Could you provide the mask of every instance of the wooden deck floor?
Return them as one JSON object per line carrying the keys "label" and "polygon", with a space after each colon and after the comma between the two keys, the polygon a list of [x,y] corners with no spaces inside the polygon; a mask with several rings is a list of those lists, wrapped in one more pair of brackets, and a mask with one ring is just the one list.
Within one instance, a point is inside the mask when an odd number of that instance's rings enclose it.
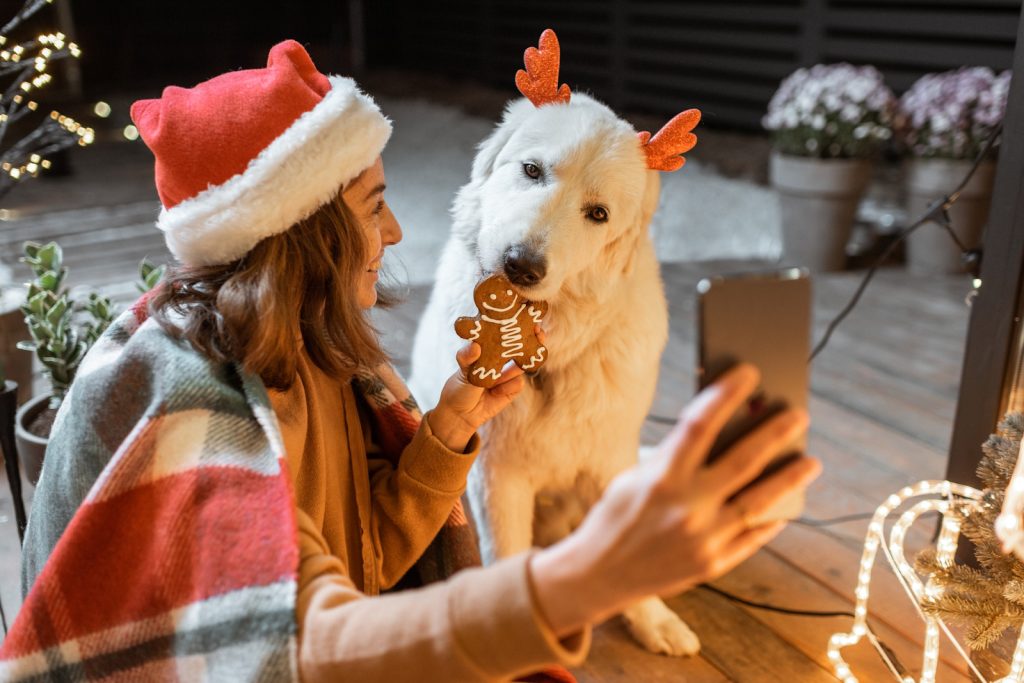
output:
{"label": "wooden deck floor", "polygon": [[[968,313],[963,299],[970,287],[966,277],[924,279],[895,268],[884,270],[813,367],[810,452],[825,462],[825,472],[809,493],[807,517],[821,519],[872,511],[890,493],[913,481],[943,477],[957,391]],[[692,626],[705,644],[699,657],[683,660],[651,655],[636,647],[616,620],[597,628],[589,661],[575,673],[583,683],[664,681],[760,683],[834,680],[825,654],[830,634],[848,629],[850,619],[790,616],[743,607],[702,588],[668,601]],[[58,238],[65,248],[71,283],[112,284],[134,280],[139,259],[146,254],[158,261],[166,254],[159,234],[151,226],[158,204],[141,181],[116,197],[95,194],[113,185],[98,160],[61,193],[38,185],[12,197],[25,217],[0,229],[0,259],[11,264],[21,240]],[[714,585],[748,599],[801,610],[851,610],[866,520],[817,529],[795,524],[753,558]],[[663,274],[671,306],[671,340],[662,360],[658,395],[651,412],[672,416],[694,394],[693,285],[704,275],[736,269],[737,264],[665,265]],[[919,669],[923,627],[891,571],[877,567],[870,606],[872,628],[914,673]],[[0,591],[9,621],[20,602],[17,590],[18,551],[6,482],[0,483]],[[427,287],[412,288],[406,304],[382,316],[383,326],[402,370],[407,370],[412,333],[429,292]],[[858,272],[824,276],[815,282],[816,337],[857,285]],[[847,656],[861,681],[887,681],[890,676],[869,646],[857,646]],[[969,680],[962,664],[952,659],[941,663],[941,682]],[[120,167],[139,165],[132,178],[151,173],[151,161],[136,151]],[[925,547],[931,531],[922,524],[912,531],[908,545]],[[645,428],[644,441],[654,444],[666,428],[652,423]],[[14,281],[23,281],[26,274],[16,266]],[[113,289],[131,296],[131,285]],[[83,154],[82,165],[94,163]]]}
{"label": "wooden deck floor", "polygon": [[[957,392],[968,311],[963,299],[970,286],[966,277],[921,279],[896,268],[883,271],[813,366],[809,451],[825,463],[825,471],[809,492],[806,517],[819,520],[872,511],[891,493],[917,480],[943,477]],[[651,655],[636,647],[617,619],[597,629],[589,661],[575,672],[581,682],[665,681],[758,683],[835,680],[825,652],[831,634],[850,629],[849,617],[815,618],[772,613],[739,605],[702,588],[667,601],[694,628],[704,644],[700,657],[684,660]],[[867,526],[866,519],[819,529],[793,524],[765,550],[713,585],[749,600],[798,610],[851,611],[862,545]],[[695,283],[706,274],[761,267],[765,264],[664,265],[663,275],[671,308],[671,339],[662,360],[658,395],[651,412],[673,416],[693,394],[695,361],[693,311]],[[888,567],[877,566],[869,605],[873,630],[914,673],[920,670],[923,625]],[[405,305],[381,317],[401,369],[407,370],[412,334],[430,289],[413,288]],[[816,337],[853,291],[860,273],[821,276],[815,283]],[[892,678],[870,646],[860,645],[845,652],[861,681],[884,681]],[[939,681],[969,681],[962,663],[953,656],[941,664]],[[908,546],[925,547],[931,531],[924,522],[913,530]],[[649,423],[644,441],[654,444],[667,428]]]}

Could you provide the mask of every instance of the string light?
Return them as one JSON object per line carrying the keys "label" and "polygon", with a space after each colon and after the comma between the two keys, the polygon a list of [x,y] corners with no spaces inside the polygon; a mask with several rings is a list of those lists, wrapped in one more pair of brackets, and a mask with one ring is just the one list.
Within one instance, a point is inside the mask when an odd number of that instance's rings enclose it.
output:
{"label": "string light", "polygon": [[139,135],[138,129],[133,125],[129,125],[124,128],[123,133],[124,137],[129,141],[133,141],[138,139]]}
{"label": "string light", "polygon": [[[8,40],[8,35],[0,35],[0,62],[11,79],[5,87],[12,96],[0,100],[0,123],[16,121],[29,112],[38,111],[39,104],[30,100],[25,94],[44,87],[52,82],[53,77],[49,70],[50,62],[56,59],[77,58],[81,55],[80,47],[60,32],[37,34],[37,39],[18,44]],[[12,188],[16,181],[38,175],[39,171],[51,168],[51,161],[34,152],[46,149],[48,154],[76,144],[84,146],[95,142],[95,131],[53,110],[49,117],[24,139],[25,145],[1,145],[10,156],[3,160],[0,178],[0,198]],[[39,10],[41,3],[37,1],[26,4],[4,28],[7,33],[13,31]],[[7,130],[0,127],[0,143]]]}
{"label": "string light", "polygon": [[94,108],[94,112],[97,116],[101,118],[105,118],[109,116],[111,112],[111,108],[109,104],[105,102],[101,101],[97,102]]}
{"label": "string light", "polygon": [[[869,525],[858,574],[854,623],[850,632],[833,634],[828,643],[828,657],[835,673],[844,683],[860,683],[842,656],[841,649],[856,644],[866,636],[879,652],[895,679],[903,683],[935,683],[941,635],[945,634],[962,657],[973,674],[981,681],[986,680],[942,620],[925,614],[921,608],[922,598],[941,595],[942,587],[930,579],[925,583],[905,558],[904,542],[909,529],[922,514],[935,510],[942,515],[942,523],[936,547],[936,558],[942,564],[952,564],[958,544],[961,523],[953,513],[953,496],[976,501],[982,500],[983,493],[977,489],[947,481],[924,481],[890,496],[876,511]],[[907,674],[900,674],[888,655],[874,637],[867,625],[867,608],[872,570],[879,547],[883,550],[898,579],[925,622],[925,639],[920,681]],[[997,683],[1024,683],[1024,632],[1015,647],[1009,674]],[[884,525],[888,516],[911,497],[941,496],[920,501],[902,514],[890,532],[889,543],[885,543]],[[1020,486],[1024,492],[1024,480]]]}

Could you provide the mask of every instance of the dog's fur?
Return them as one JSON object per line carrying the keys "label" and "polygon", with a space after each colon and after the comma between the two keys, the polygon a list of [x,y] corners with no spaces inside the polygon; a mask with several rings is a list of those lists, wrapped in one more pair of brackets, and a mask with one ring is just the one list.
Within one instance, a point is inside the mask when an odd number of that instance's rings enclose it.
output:
{"label": "dog's fur", "polygon": [[[570,103],[536,107],[524,98],[509,104],[502,122],[479,147],[469,182],[459,191],[453,207],[454,226],[438,267],[436,284],[416,336],[410,387],[422,405],[435,405],[445,380],[456,370],[455,353],[464,343],[452,329],[456,317],[474,313],[473,289],[483,274],[502,271],[509,248],[526,249],[543,257],[547,271],[536,285],[519,288],[523,297],[550,303],[543,325],[548,333],[549,360],[512,404],[483,427],[483,450],[470,475],[468,489],[485,563],[553,542],[571,531],[614,476],[637,463],[640,430],[655,393],[660,356],[668,337],[667,305],[648,228],[661,192],[658,172],[649,170],[634,129],[602,104],[584,94],[574,93]],[[694,654],[700,643],[683,621],[657,598],[648,598],[623,614],[634,637],[650,650],[675,655]],[[587,218],[587,210],[596,204],[607,208],[608,220],[602,224]],[[542,168],[542,178],[533,181],[523,170],[527,162]]]}

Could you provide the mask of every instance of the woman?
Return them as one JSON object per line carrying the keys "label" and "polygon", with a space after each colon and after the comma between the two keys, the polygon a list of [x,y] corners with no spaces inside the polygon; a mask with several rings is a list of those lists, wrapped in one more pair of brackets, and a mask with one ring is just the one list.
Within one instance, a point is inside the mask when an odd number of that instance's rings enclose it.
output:
{"label": "woman", "polygon": [[[378,596],[401,580],[444,578],[476,562],[459,500],[478,447],[477,428],[515,398],[524,380],[511,368],[491,391],[472,387],[459,372],[449,380],[438,406],[422,417],[389,366],[366,313],[378,301],[377,276],[384,250],[402,238],[385,200],[381,156],[391,125],[350,79],[325,78],[296,42],[274,47],[266,69],[231,72],[190,89],[167,88],[161,99],[135,103],[132,116],[156,158],[156,181],[164,208],[158,223],[183,267],[117,321],[88,355],[56,422],[26,539],[22,578],[27,600],[0,653],[0,679],[13,680],[43,675],[169,679],[413,681],[501,681],[554,665],[578,665],[586,655],[591,627],[645,595],[677,593],[730,569],[774,536],[782,525],[752,526],[750,520],[817,476],[818,463],[804,457],[755,486],[746,487],[772,458],[806,428],[806,416],[791,410],[773,419],[709,467],[703,462],[718,431],[758,383],[756,370],[741,366],[695,399],[649,463],[616,479],[577,531],[559,544],[421,588]],[[463,369],[481,352],[474,344],[458,353]]]}

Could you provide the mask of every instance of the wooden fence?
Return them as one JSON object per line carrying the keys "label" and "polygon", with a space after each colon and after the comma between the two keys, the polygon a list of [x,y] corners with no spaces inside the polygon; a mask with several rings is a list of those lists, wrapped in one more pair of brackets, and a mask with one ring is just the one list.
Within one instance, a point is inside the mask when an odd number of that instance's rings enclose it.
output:
{"label": "wooden fence", "polygon": [[563,56],[562,79],[575,88],[588,90],[618,108],[671,112],[690,107],[702,108],[709,123],[755,129],[778,82],[799,66],[841,61],[878,66],[896,92],[902,92],[923,73],[978,64],[1001,70],[1010,68],[1021,4],[1018,0],[679,0],[382,0],[373,14],[398,41],[399,47],[375,61],[475,78],[491,84],[510,87],[526,46],[535,45],[541,31],[549,26],[559,34]]}

